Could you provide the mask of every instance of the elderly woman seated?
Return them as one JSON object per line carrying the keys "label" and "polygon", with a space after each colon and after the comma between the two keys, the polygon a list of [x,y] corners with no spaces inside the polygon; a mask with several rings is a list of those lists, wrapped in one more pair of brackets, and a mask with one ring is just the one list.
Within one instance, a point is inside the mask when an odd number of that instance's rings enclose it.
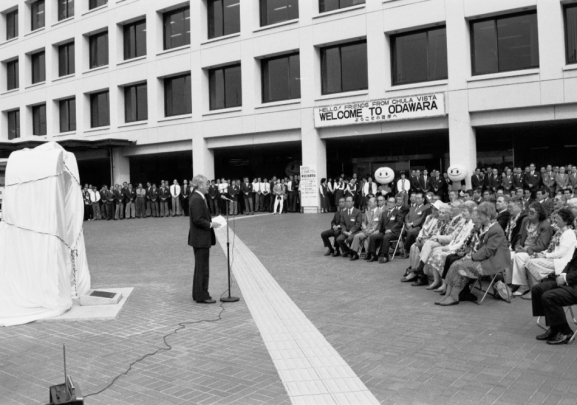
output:
{"label": "elderly woman seated", "polygon": [[546,324],[549,328],[546,332],[536,337],[537,340],[546,340],[548,344],[556,345],[569,343],[572,337],[573,333],[567,322],[567,318],[563,307],[571,306],[577,304],[577,250],[575,250],[571,259],[560,274],[555,277],[550,277],[532,288],[532,304],[533,316],[544,316]]}
{"label": "elderly woman seated", "polygon": [[[555,234],[552,239],[547,250],[539,253],[534,253],[527,262],[525,268],[528,272],[527,274],[534,285],[553,274],[558,276],[563,270],[571,259],[577,243],[576,235],[571,226],[575,218],[572,212],[566,208],[562,208],[556,212],[554,219],[556,226],[559,230]],[[530,299],[530,293],[524,296]]]}
{"label": "elderly woman seated", "polygon": [[485,275],[493,275],[504,271],[510,264],[510,255],[506,238],[503,229],[496,221],[497,213],[494,205],[490,203],[485,202],[480,204],[477,210],[477,214],[481,223],[482,227],[478,235],[478,241],[464,258],[453,263],[450,268],[446,278],[447,288],[446,294],[444,298],[436,302],[437,305],[446,306],[455,305],[459,303],[459,294],[467,284],[469,278],[475,279]]}
{"label": "elderly woman seated", "polygon": [[522,296],[530,291],[525,268],[526,263],[534,253],[541,252],[547,248],[551,239],[552,230],[545,211],[541,203],[537,202],[533,202],[529,207],[527,216],[522,222],[521,227],[520,236],[516,244],[512,249],[511,258],[513,262],[513,271],[512,284],[520,287],[512,294],[515,296]]}
{"label": "elderly woman seated", "polygon": [[415,242],[411,247],[410,254],[410,266],[408,267],[404,279],[410,273],[412,269],[418,265],[418,257],[421,248],[426,240],[433,236],[437,232],[439,225],[439,208],[444,204],[440,201],[431,204],[431,214],[427,216],[423,225],[419,232]]}
{"label": "elderly woman seated", "polygon": [[430,290],[440,287],[437,292],[445,291],[445,283],[441,276],[447,256],[454,254],[461,249],[473,229],[474,225],[472,218],[472,214],[476,209],[476,203],[472,201],[468,201],[459,207],[459,214],[461,219],[460,226],[456,228],[450,235],[437,237],[437,242],[442,246],[438,246],[433,249],[424,266],[424,273],[428,276],[433,276],[434,282],[426,288]]}

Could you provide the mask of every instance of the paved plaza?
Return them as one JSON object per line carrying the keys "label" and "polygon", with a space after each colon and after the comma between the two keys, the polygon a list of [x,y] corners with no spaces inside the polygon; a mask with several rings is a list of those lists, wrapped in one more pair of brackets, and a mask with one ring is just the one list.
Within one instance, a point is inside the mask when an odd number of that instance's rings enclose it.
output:
{"label": "paved plaza", "polygon": [[[295,404],[305,403],[372,404],[374,399],[383,404],[577,404],[577,349],[575,345],[554,347],[535,340],[540,331],[531,315],[530,301],[516,299],[510,304],[489,298],[480,306],[468,302],[446,308],[433,305],[438,294],[398,282],[408,262],[396,259],[387,265],[324,257],[320,232],[328,228],[332,214],[294,215],[243,217],[231,223],[234,271],[233,294],[242,297],[237,304],[196,305],[191,298],[193,251],[187,246],[188,218],[172,218],[85,223],[85,235],[93,288],[134,287],[132,294],[117,319],[104,321],[42,322],[0,329],[0,404],[47,404],[49,386],[63,382],[61,344],[67,344],[68,372],[86,395],[102,390],[134,361],[164,346],[163,337],[188,322],[188,326],[165,339],[173,347],[142,360],[101,394],[86,397],[85,404]],[[291,350],[275,350],[290,341],[275,341],[274,336],[280,334],[271,319],[284,322],[283,305],[291,314],[290,334],[306,356],[303,341],[323,341],[322,348],[341,364],[332,368],[314,364],[310,358],[309,369],[316,371],[315,384],[297,384],[295,359],[283,360],[278,355]],[[211,251],[211,294],[216,300],[226,289],[226,258],[219,243]],[[323,378],[321,370],[349,370],[346,380],[356,386],[332,386]],[[365,393],[355,397],[346,393]]]}

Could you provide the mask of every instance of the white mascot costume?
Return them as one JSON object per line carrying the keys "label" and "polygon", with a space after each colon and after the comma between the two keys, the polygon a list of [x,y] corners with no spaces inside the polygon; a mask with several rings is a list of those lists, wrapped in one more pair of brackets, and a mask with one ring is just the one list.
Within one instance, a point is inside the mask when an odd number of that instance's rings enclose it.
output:
{"label": "white mascot costume", "polygon": [[381,167],[375,171],[375,181],[383,185],[391,183],[394,179],[395,175],[393,170],[391,168],[387,167]]}
{"label": "white mascot costume", "polygon": [[450,190],[461,190],[462,186],[462,181],[466,179],[467,173],[467,169],[462,165],[457,164],[449,167],[447,171],[448,176],[450,180],[452,180],[453,184]]}
{"label": "white mascot costume", "polygon": [[56,143],[50,142],[36,148],[13,152],[9,158],[6,171],[3,207],[3,220],[0,224],[0,326],[18,325],[45,318],[61,315],[73,306],[72,298],[89,293],[90,278],[82,229],[83,223],[83,201],[77,164],[74,154],[68,152]]}

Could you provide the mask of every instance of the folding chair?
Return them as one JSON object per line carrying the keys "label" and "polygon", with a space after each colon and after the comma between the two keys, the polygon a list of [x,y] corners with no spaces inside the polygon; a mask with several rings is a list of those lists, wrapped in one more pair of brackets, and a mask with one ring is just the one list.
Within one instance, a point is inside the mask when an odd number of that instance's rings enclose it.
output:
{"label": "folding chair", "polygon": [[[390,259],[391,261],[394,259],[400,244],[403,256],[405,255],[404,242],[404,238],[403,236],[405,228],[405,224],[403,223],[402,229],[396,242],[395,247]],[[393,244],[396,240],[390,240]]]}
{"label": "folding chair", "polygon": [[[572,320],[576,327],[577,327],[577,319],[576,318],[573,311],[571,306],[567,306],[569,307],[564,307],[565,314],[570,313],[571,317]],[[538,326],[543,329],[547,331],[547,327],[541,324],[540,321],[542,317],[540,316],[539,316],[536,321]],[[569,343],[571,343],[576,340],[577,334],[577,328],[576,329],[573,334],[571,339],[570,339]]]}
{"label": "folding chair", "polygon": [[[482,277],[479,277],[471,286],[471,291],[475,288],[485,293],[484,294],[482,298],[479,302],[474,301],[478,305],[479,305],[483,302],[486,296],[489,295],[494,296],[492,297],[497,298],[494,294],[489,292],[491,289],[497,278],[497,277],[501,276],[504,281],[504,276],[503,272],[499,272],[491,277],[491,280],[489,285],[486,290],[483,290],[482,283]],[[509,300],[506,302],[511,303],[511,295],[509,291],[509,289],[507,289],[508,297]],[[477,283],[479,284],[479,287],[476,287]]]}

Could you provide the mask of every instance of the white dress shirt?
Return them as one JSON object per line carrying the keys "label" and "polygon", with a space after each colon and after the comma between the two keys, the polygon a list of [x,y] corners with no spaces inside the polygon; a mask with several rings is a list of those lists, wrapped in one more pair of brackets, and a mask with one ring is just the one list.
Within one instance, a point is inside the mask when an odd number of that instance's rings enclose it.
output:
{"label": "white dress shirt", "polygon": [[170,191],[173,198],[175,198],[179,196],[181,191],[181,187],[178,184],[174,184],[170,186]]}

